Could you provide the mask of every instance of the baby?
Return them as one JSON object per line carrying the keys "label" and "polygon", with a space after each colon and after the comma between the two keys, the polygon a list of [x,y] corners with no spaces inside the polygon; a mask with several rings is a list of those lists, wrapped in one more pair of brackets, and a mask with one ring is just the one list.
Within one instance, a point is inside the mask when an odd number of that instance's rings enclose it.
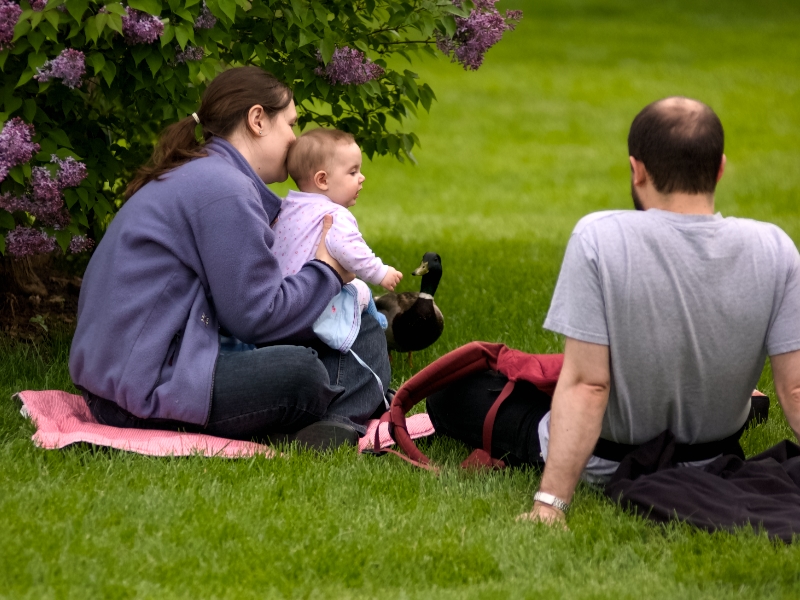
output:
{"label": "baby", "polygon": [[282,204],[281,211],[275,227],[275,244],[273,249],[284,277],[298,272],[305,263],[313,259],[321,235],[323,218],[327,214],[333,215],[333,224],[325,239],[328,251],[345,269],[360,277],[351,283],[356,287],[359,307],[376,317],[385,329],[385,318],[375,309],[371,293],[364,281],[381,286],[392,292],[402,278],[402,273],[382,262],[368,246],[359,231],[356,219],[347,209],[355,204],[365,178],[361,172],[362,154],[352,135],[342,131],[319,128],[306,132],[291,146],[287,160],[288,171],[300,191],[290,191]]}

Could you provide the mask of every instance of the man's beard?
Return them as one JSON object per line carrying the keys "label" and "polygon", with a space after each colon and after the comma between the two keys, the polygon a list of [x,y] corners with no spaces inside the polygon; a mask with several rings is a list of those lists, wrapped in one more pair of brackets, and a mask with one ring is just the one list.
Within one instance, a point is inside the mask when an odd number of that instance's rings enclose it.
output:
{"label": "man's beard", "polygon": [[644,211],[645,209],[637,192],[632,182],[631,187],[631,194],[634,206],[636,210],[640,211]]}

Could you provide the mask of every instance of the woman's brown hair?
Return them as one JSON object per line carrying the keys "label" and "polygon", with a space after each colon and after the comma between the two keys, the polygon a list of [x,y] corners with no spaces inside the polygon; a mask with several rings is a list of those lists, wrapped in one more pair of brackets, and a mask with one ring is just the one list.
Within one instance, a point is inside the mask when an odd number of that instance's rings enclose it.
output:
{"label": "woman's brown hair", "polygon": [[[212,136],[228,137],[244,123],[251,107],[260,104],[270,119],[287,107],[292,102],[292,91],[271,74],[254,65],[229,69],[220,74],[210,82],[204,93],[197,114],[202,130],[203,141],[207,142]],[[202,143],[198,142],[195,133],[197,123],[193,116],[188,116],[169,126],[162,133],[150,161],[139,169],[126,188],[125,199],[129,198],[148,182],[158,179],[167,172],[195,158],[207,155]]]}

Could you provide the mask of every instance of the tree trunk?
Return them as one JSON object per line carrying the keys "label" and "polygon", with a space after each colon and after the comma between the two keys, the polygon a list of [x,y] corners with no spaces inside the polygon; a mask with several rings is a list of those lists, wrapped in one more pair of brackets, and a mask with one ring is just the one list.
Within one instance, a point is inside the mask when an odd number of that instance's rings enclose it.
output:
{"label": "tree trunk", "polygon": [[11,284],[11,291],[18,291],[30,296],[37,296],[44,297],[48,296],[48,289],[35,272],[33,268],[42,266],[51,260],[49,256],[37,256],[33,257],[24,257],[20,259],[14,259],[7,257],[2,261],[5,273],[6,285],[5,287]]}

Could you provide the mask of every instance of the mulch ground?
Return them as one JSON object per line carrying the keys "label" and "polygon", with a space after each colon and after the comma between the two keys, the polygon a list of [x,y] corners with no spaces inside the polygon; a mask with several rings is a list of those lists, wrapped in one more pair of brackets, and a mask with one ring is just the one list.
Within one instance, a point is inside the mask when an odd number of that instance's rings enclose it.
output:
{"label": "mulch ground", "polygon": [[15,281],[7,264],[0,266],[0,334],[15,341],[39,342],[54,331],[72,330],[75,326],[79,294],[82,279],[78,273],[82,273],[83,269],[72,263],[56,260],[48,264],[35,266],[34,271],[46,288],[47,294],[32,294],[24,292]]}

